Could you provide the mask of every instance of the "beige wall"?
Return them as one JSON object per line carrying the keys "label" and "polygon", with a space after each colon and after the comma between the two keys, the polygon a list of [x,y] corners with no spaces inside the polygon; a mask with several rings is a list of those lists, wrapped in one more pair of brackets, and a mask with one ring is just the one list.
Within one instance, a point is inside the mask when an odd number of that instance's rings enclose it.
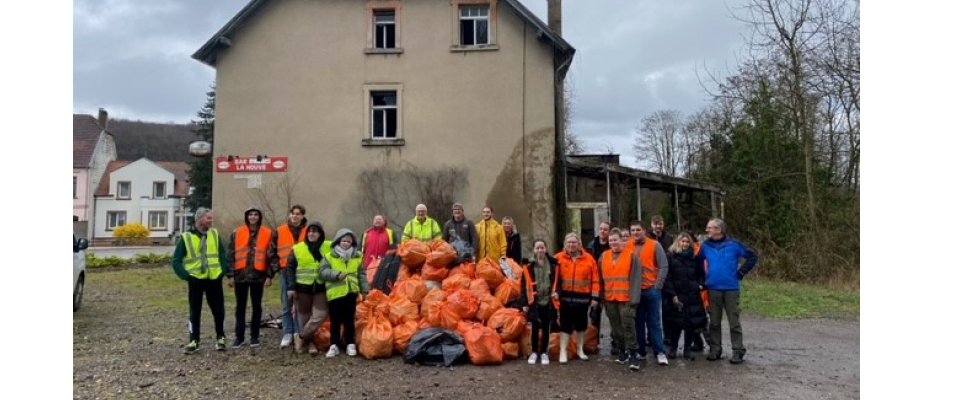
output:
{"label": "beige wall", "polygon": [[[420,195],[411,192],[374,199],[386,205],[382,211],[362,206],[365,191],[357,184],[362,171],[395,170],[412,167],[425,171],[461,168],[467,172],[467,184],[454,198],[465,204],[468,217],[478,221],[481,206],[493,204],[498,216],[513,215],[523,235],[525,249],[530,247],[532,237],[554,237],[552,176],[554,136],[552,47],[537,40],[534,31],[504,5],[499,5],[495,51],[451,52],[452,32],[456,31],[455,11],[449,3],[426,0],[402,2],[398,32],[402,55],[365,55],[367,37],[367,3],[356,1],[296,1],[270,2],[236,34],[231,47],[220,52],[217,64],[217,122],[214,154],[289,156],[288,174],[262,174],[262,189],[248,189],[247,179],[237,179],[237,174],[214,174],[214,205],[221,228],[240,223],[242,210],[251,205],[269,209],[266,213],[281,221],[289,202],[305,204],[308,218],[321,221],[329,234],[343,226],[356,230],[366,229],[375,211],[387,214],[399,226],[412,216]],[[400,84],[403,146],[362,147],[368,115],[365,84]],[[294,182],[292,200],[276,193],[282,181]],[[449,210],[430,210],[433,216],[448,216]]]}

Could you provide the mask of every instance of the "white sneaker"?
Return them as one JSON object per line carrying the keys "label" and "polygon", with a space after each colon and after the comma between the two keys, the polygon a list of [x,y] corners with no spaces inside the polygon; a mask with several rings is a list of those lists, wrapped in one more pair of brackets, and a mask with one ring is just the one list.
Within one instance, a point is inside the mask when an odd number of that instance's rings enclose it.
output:
{"label": "white sneaker", "polygon": [[283,335],[280,345],[280,348],[286,348],[290,346],[292,344],[293,340],[293,334],[288,333]]}
{"label": "white sneaker", "polygon": [[346,352],[348,356],[356,356],[357,354],[357,349],[355,344],[349,344],[348,343]]}
{"label": "white sneaker", "polygon": [[326,355],[327,358],[332,358],[340,354],[340,352],[337,345],[331,345]]}
{"label": "white sneaker", "polygon": [[533,365],[535,365],[537,361],[538,357],[539,356],[535,353],[534,353],[530,355],[528,359],[528,364]]}
{"label": "white sneaker", "polygon": [[662,353],[658,353],[657,356],[657,361],[659,365],[661,365],[665,366],[669,364],[668,361],[666,354]]}
{"label": "white sneaker", "polygon": [[550,361],[549,362],[549,357],[547,353],[543,353],[540,358],[542,366],[543,365],[549,365]]}

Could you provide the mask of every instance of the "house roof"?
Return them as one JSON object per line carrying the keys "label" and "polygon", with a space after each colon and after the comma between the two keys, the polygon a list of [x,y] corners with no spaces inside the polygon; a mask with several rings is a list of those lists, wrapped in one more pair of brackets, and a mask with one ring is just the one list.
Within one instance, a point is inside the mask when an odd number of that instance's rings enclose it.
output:
{"label": "house roof", "polygon": [[[145,158],[141,158],[150,161],[174,175],[175,183],[174,192],[171,197],[186,197],[189,192],[189,177],[188,172],[190,168],[189,164],[185,162],[175,161],[153,161]],[[96,197],[111,196],[110,189],[110,182],[109,175],[114,172],[134,162],[126,160],[117,160],[109,163],[100,182],[100,184],[95,193]]]}
{"label": "house roof", "polygon": [[74,168],[89,168],[102,130],[99,125],[96,118],[90,115],[82,114],[73,114],[73,164]]}
{"label": "house roof", "polygon": [[[269,0],[252,0],[232,18],[199,49],[191,57],[215,68],[217,57],[220,50],[231,45],[231,40],[239,29],[243,27],[247,20],[266,4]],[[574,48],[560,36],[555,33],[540,19],[517,0],[502,0],[500,4],[505,4],[526,23],[537,29],[538,38],[552,45],[556,51],[557,65],[567,64],[575,52]]]}

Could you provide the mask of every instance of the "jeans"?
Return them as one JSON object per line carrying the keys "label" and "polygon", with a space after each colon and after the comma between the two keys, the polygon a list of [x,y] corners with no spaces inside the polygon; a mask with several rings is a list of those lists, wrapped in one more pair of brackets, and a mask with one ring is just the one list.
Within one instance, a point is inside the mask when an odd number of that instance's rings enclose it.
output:
{"label": "jeans", "polygon": [[282,310],[282,318],[283,334],[292,334],[300,331],[299,320],[292,315],[292,302],[287,298],[287,290],[294,290],[294,285],[288,285],[285,276],[281,274],[280,285],[280,290]]}
{"label": "jeans", "polygon": [[662,303],[661,305],[661,289],[650,288],[641,291],[641,300],[637,308],[635,323],[637,339],[641,356],[646,356],[647,338],[646,332],[648,329],[652,337],[654,350],[657,354],[665,352],[663,340],[663,331],[661,317]]}

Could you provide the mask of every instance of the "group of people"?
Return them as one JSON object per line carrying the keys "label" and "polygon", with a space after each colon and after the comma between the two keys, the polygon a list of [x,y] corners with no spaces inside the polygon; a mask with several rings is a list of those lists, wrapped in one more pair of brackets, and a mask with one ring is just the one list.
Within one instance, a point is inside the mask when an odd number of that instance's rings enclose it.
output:
{"label": "group of people", "polygon": [[[440,239],[452,244],[462,260],[511,259],[524,266],[520,299],[513,305],[524,310],[532,327],[530,364],[548,364],[547,348],[552,324],[560,326],[560,364],[568,363],[567,350],[571,335],[575,335],[578,359],[587,360],[583,347],[589,312],[602,307],[610,321],[613,352],[617,362],[637,371],[646,357],[649,342],[661,366],[677,355],[681,335],[683,339],[683,358],[694,359],[693,351],[703,348],[702,330],[708,326],[709,360],[718,360],[722,357],[721,319],[724,312],[728,317],[733,352],[729,362],[742,364],[745,353],[739,316],[739,282],[757,263],[755,251],[728,236],[725,222],[716,218],[710,220],[700,242],[684,231],[674,238],[665,231],[663,217],[653,216],[649,232],[640,221],[633,221],[627,229],[613,228],[606,221],[600,224],[598,234],[587,247],[576,232],[565,235],[563,249],[552,256],[544,239],[534,240],[530,260],[522,258],[521,238],[511,217],[496,221],[491,207],[482,208],[482,221],[475,224],[465,217],[462,203],[452,206],[453,217],[442,225],[428,216],[425,204],[416,205],[414,217],[404,225],[399,242],[415,239],[425,242]],[[292,206],[286,223],[274,230],[262,225],[263,214],[255,207],[244,211],[244,224],[233,230],[226,245],[213,225],[213,210],[201,208],[195,212],[195,226],[178,241],[172,263],[177,276],[187,281],[190,313],[190,340],[183,352],[195,353],[199,346],[202,299],[205,295],[214,317],[217,350],[226,350],[222,277],[236,293],[236,325],[233,348],[245,346],[246,304],[249,296],[253,310],[249,347],[260,347],[259,324],[262,314],[262,293],[280,273],[283,335],[280,348],[294,346],[296,353],[319,354],[312,339],[328,315],[331,321],[331,345],[325,356],[336,357],[343,348],[350,357],[357,354],[354,319],[358,300],[369,291],[365,267],[397,247],[398,237],[380,214],[359,238],[349,229],[340,229],[329,241],[320,222],[307,222],[303,205]]]}

